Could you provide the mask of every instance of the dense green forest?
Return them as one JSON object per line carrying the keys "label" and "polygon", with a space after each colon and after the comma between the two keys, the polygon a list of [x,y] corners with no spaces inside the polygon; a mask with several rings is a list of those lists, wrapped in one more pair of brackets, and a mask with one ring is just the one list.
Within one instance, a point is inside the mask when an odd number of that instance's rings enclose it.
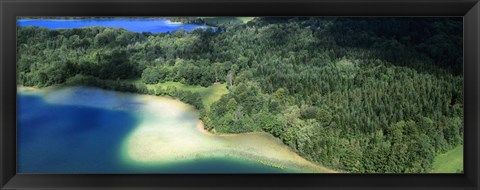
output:
{"label": "dense green forest", "polygon": [[[208,130],[218,133],[240,133],[256,131],[264,131],[277,137],[299,154],[307,159],[335,169],[348,172],[375,173],[431,172],[434,157],[463,144],[463,23],[461,18],[327,18],[317,17],[295,18],[279,17],[275,18],[256,18],[248,22],[217,22],[216,29],[199,29],[189,32],[182,30],[169,33],[135,33],[120,29],[97,27],[52,30],[34,27],[19,27],[17,43],[17,85],[44,87],[58,84],[77,85],[90,85],[114,90],[173,96],[197,107]],[[145,85],[173,81],[189,85],[209,86],[215,83],[226,83],[229,92],[221,97],[218,101],[207,107],[202,104],[198,94],[174,88],[168,89],[149,90]],[[179,21],[202,23],[201,19],[184,19]],[[141,78],[142,84],[129,82]]]}

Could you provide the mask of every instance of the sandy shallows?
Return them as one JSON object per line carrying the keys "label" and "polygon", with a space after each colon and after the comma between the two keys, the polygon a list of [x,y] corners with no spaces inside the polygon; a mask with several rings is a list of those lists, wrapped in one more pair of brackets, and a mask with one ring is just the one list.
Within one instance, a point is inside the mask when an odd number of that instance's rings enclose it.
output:
{"label": "sandy shallows", "polygon": [[139,95],[136,100],[142,102],[142,122],[131,134],[125,142],[124,152],[126,158],[134,162],[148,164],[161,164],[179,161],[193,160],[198,158],[219,157],[232,157],[259,162],[273,167],[282,168],[304,172],[335,172],[333,171],[308,161],[298,155],[277,139],[269,134],[265,133],[252,133],[229,135],[214,135],[204,130],[203,123],[199,120],[197,111],[193,107],[174,99],[161,97]]}
{"label": "sandy shallows", "polygon": [[268,166],[300,172],[336,172],[308,161],[298,155],[276,138],[266,133],[252,133],[225,135],[215,135],[204,130],[203,123],[199,120],[198,111],[191,106],[173,98],[131,94],[104,90],[96,88],[74,87],[39,89],[19,87],[18,91],[41,95],[46,102],[56,104],[83,106],[128,111],[135,114],[140,122],[124,140],[121,150],[122,157],[127,164],[154,165],[166,164],[205,158],[220,158],[227,157],[258,162]]}

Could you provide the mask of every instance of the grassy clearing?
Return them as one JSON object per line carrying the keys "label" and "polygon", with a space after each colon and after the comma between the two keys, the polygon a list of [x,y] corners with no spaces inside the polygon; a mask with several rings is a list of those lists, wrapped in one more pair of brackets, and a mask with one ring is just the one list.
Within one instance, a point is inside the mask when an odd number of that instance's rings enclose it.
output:
{"label": "grassy clearing", "polygon": [[434,161],[432,173],[458,173],[458,172],[463,170],[463,146],[459,146],[443,154],[437,156]]}
{"label": "grassy clearing", "polygon": [[206,88],[207,89],[203,91],[207,91],[207,92],[204,97],[203,99],[202,97],[203,102],[207,109],[216,101],[218,101],[223,95],[228,93],[229,92],[227,88],[225,83],[223,84],[215,84]]}
{"label": "grassy clearing", "polygon": [[199,17],[201,18],[209,25],[213,25],[215,26],[223,24],[244,24],[254,19],[254,17]]}
{"label": "grassy clearing", "polygon": [[256,17],[238,17],[236,18],[240,20],[244,23],[247,23],[255,18]]}
{"label": "grassy clearing", "polygon": [[[223,95],[228,93],[228,90],[225,83],[223,84],[217,83],[219,84],[214,84],[208,87],[206,87],[195,85],[196,86],[182,84],[184,83],[177,82],[167,81],[169,82],[165,82],[154,84],[145,84],[146,85],[149,90],[151,90],[155,91],[156,87],[157,86],[161,86],[162,89],[166,89],[169,87],[174,87],[179,90],[184,90],[196,93],[198,93],[201,95],[203,104],[207,110],[215,101],[216,101],[220,99]],[[136,84],[144,84],[144,83],[140,80],[142,79],[136,79],[138,80],[130,81]]]}

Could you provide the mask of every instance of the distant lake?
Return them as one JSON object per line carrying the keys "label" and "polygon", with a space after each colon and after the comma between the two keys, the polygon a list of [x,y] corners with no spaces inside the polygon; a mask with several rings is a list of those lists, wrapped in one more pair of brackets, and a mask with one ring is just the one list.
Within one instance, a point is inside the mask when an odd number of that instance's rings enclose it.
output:
{"label": "distant lake", "polygon": [[122,28],[134,32],[148,32],[157,33],[170,32],[182,29],[189,31],[194,30],[198,28],[205,28],[209,27],[205,25],[187,24],[171,22],[169,19],[165,19],[159,18],[160,19],[148,18],[114,18],[112,19],[23,19],[17,20],[17,25],[23,27],[27,26],[31,26],[44,27],[50,29],[59,29],[80,28],[96,26],[99,26],[111,28]]}
{"label": "distant lake", "polygon": [[[69,174],[84,173],[279,173],[308,172],[312,164],[291,151],[274,137],[267,134],[250,134],[230,136],[213,136],[202,132],[198,127],[199,122],[198,113],[192,106],[168,97],[161,97],[138,95],[85,87],[65,87],[56,89],[35,89],[19,90],[17,96],[18,105],[17,146],[17,172],[22,173],[64,173]],[[285,168],[274,167],[283,164]]]}

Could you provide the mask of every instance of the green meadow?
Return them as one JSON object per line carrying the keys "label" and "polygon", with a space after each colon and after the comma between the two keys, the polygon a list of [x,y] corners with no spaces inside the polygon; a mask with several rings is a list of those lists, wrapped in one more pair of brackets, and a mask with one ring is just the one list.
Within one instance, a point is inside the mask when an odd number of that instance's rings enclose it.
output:
{"label": "green meadow", "polygon": [[437,156],[434,161],[432,173],[461,173],[463,170],[463,146],[457,146],[457,147],[443,154]]}
{"label": "green meadow", "polygon": [[156,88],[162,88],[164,91],[168,88],[174,88],[178,90],[182,90],[200,94],[202,101],[203,105],[208,109],[214,102],[220,99],[223,95],[229,93],[225,83],[221,84],[222,83],[215,83],[208,87],[204,87],[199,85],[188,85],[178,82],[168,81],[155,84],[147,84],[143,83],[141,79],[131,81],[137,85],[146,85],[148,90],[156,92]]}
{"label": "green meadow", "polygon": [[202,18],[207,24],[212,25],[231,24],[244,24],[254,19],[254,17],[199,17]]}

